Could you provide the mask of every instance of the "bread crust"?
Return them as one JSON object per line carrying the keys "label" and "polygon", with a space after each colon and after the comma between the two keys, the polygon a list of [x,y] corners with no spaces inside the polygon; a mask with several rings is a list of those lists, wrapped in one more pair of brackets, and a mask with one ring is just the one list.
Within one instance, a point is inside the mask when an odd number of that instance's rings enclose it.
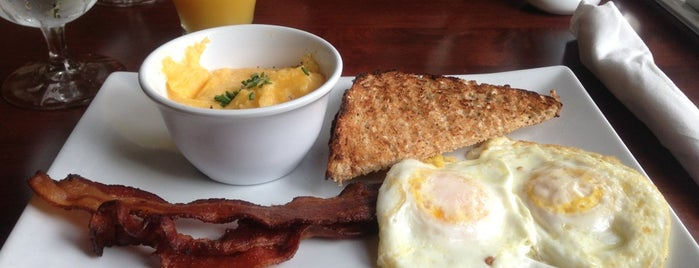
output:
{"label": "bread crust", "polygon": [[339,183],[356,177],[385,169],[403,159],[410,158],[422,159],[484,141],[489,138],[504,135],[522,127],[533,125],[559,116],[562,104],[553,89],[549,97],[527,90],[513,88],[508,85],[498,86],[446,76],[413,74],[396,71],[381,71],[361,74],[356,77],[351,88],[344,93],[340,108],[333,121],[329,143],[330,152],[327,165],[326,177]]}

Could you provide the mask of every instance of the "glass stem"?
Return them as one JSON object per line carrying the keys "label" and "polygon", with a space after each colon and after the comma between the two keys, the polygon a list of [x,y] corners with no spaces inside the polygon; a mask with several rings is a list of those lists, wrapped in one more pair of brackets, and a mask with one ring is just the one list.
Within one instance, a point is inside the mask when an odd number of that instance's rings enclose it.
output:
{"label": "glass stem", "polygon": [[66,41],[65,43],[64,25],[50,27],[42,26],[41,30],[47,44],[49,53],[49,66],[48,75],[54,80],[58,81],[66,79],[69,76],[74,73],[77,68],[73,64],[68,55]]}

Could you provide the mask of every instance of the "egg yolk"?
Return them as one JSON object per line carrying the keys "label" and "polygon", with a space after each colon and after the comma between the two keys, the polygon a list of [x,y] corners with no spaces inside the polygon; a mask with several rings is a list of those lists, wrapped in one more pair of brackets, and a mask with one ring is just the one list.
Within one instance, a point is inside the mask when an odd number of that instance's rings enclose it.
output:
{"label": "egg yolk", "polygon": [[543,172],[536,174],[527,184],[527,195],[536,205],[549,211],[562,214],[586,212],[599,204],[603,195],[603,191],[591,173],[582,169],[560,168],[548,169]]}
{"label": "egg yolk", "polygon": [[455,224],[460,224],[476,222],[486,217],[490,213],[486,205],[489,195],[481,184],[452,173],[434,173],[426,177],[422,176],[410,179],[410,188],[413,196],[421,211],[433,218],[446,223]]}
{"label": "egg yolk", "polygon": [[454,163],[458,161],[455,157],[446,156],[439,154],[441,155],[436,155],[423,160],[422,162],[426,163],[431,164],[438,168],[442,168],[446,166],[446,165],[450,163]]}

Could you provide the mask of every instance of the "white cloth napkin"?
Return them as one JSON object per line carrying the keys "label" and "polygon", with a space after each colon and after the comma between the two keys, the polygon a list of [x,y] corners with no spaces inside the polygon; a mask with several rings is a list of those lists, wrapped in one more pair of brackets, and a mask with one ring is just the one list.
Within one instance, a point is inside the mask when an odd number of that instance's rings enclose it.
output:
{"label": "white cloth napkin", "polygon": [[622,15],[612,1],[599,6],[581,3],[572,17],[570,31],[577,37],[582,63],[597,76],[612,93],[633,113],[644,122],[666,148],[675,156],[699,185],[699,109],[687,97],[655,64],[651,52]]}

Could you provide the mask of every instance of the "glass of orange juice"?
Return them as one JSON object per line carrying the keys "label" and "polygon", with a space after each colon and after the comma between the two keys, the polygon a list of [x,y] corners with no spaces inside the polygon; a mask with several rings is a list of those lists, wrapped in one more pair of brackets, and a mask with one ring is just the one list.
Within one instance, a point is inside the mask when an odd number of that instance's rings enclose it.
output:
{"label": "glass of orange juice", "polygon": [[252,23],[255,8],[256,0],[173,0],[175,6],[179,16],[181,24],[185,32],[192,32],[208,28],[226,25],[239,24],[247,24]]}

